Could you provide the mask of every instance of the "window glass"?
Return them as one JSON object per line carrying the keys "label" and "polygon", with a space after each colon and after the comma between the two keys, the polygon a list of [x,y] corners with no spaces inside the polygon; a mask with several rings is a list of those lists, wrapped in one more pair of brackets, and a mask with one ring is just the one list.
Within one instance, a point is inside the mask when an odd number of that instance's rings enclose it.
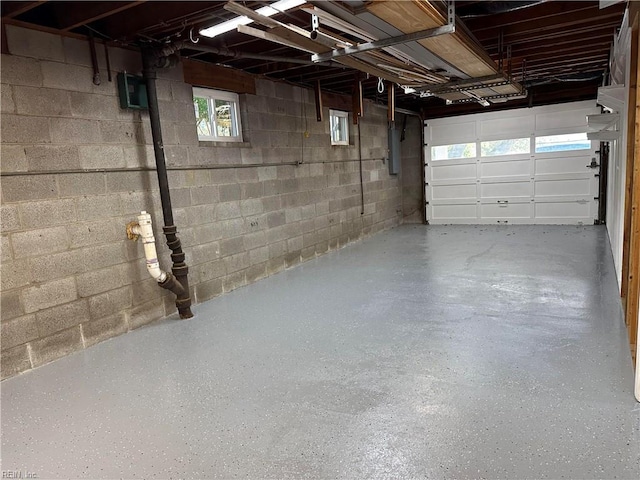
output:
{"label": "window glass", "polygon": [[332,145],[348,145],[349,134],[348,131],[348,112],[330,110],[330,120],[331,142]]}
{"label": "window glass", "polygon": [[588,139],[586,133],[579,133],[575,134],[568,134],[545,136],[537,137],[535,140],[535,153],[565,151],[589,149],[591,148],[591,143]]}
{"label": "window glass", "polygon": [[196,119],[197,130],[199,136],[211,136],[211,123],[209,113],[208,102],[207,98],[201,97],[194,97],[194,103]]}
{"label": "window glass", "polygon": [[233,93],[221,91],[199,88],[194,88],[194,107],[195,111],[197,132],[200,140],[219,141],[242,141],[240,121],[238,113],[238,95]]}
{"label": "window glass", "polygon": [[472,158],[476,157],[476,143],[465,143],[463,144],[458,144],[435,146],[431,148],[431,156],[432,160],[444,160],[451,159]]}
{"label": "window glass", "polygon": [[524,138],[510,139],[491,141],[487,141],[481,142],[481,156],[485,157],[492,156],[507,155],[522,154],[526,154],[530,153],[530,137]]}

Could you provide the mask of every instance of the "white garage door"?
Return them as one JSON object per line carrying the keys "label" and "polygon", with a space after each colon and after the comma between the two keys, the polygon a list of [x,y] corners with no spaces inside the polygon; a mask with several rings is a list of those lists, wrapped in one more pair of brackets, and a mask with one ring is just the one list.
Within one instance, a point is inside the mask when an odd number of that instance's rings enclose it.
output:
{"label": "white garage door", "polygon": [[497,223],[520,224],[592,224],[597,218],[598,175],[597,154],[598,143],[587,140],[586,115],[600,112],[593,101],[572,103],[425,121],[425,191],[427,220],[432,224],[482,224]]}

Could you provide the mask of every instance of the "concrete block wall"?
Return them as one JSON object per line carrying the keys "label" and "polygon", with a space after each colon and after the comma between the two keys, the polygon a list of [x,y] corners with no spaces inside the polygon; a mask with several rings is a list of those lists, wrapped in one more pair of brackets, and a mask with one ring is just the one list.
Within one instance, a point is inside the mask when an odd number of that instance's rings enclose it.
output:
{"label": "concrete block wall", "polygon": [[[103,50],[98,48],[103,83],[94,86],[88,43],[7,25],[9,55],[2,55],[1,84],[2,99],[1,312],[2,378],[7,378],[174,313],[174,295],[158,287],[146,272],[142,245],[126,239],[125,227],[142,209],[152,213],[162,269],[170,269],[169,251],[164,242],[156,173],[139,168],[155,166],[148,113],[119,109],[114,73],[121,71],[136,73],[141,70],[139,53],[121,49],[109,49],[114,82],[107,82]],[[316,123],[312,91],[258,78],[256,95],[240,95],[244,141],[241,145],[197,141],[191,86],[184,83],[180,67],[161,72],[158,83],[165,148],[169,167],[212,167],[205,169],[169,170],[175,222],[186,254],[196,316],[199,303],[276,273],[368,235],[393,227],[402,222],[402,200],[399,179],[389,176],[386,164],[386,110],[367,103],[361,126],[365,205],[361,205],[357,137],[352,125],[350,146],[330,146],[328,119]]]}

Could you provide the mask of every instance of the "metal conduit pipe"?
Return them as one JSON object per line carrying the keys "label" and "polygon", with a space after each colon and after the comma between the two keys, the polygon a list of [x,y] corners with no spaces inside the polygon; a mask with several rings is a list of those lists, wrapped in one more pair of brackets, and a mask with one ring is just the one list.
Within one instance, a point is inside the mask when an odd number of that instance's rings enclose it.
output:
{"label": "metal conduit pipe", "polygon": [[160,120],[156,82],[158,66],[171,66],[173,62],[171,56],[158,55],[156,51],[149,49],[142,49],[143,75],[146,82],[149,111],[156,165],[164,223],[163,231],[167,240],[167,244],[172,251],[171,257],[173,262],[172,272],[183,288],[177,295],[176,305],[181,319],[192,318],[191,305],[191,299],[189,293],[188,268],[185,262],[185,255],[182,250],[181,243],[177,235],[177,229],[174,223],[163,143]]}
{"label": "metal conduit pipe", "polygon": [[165,56],[171,55],[176,53],[183,49],[189,49],[207,53],[211,53],[226,57],[241,59],[251,59],[268,61],[273,62],[284,62],[296,64],[313,66],[317,65],[332,66],[344,66],[335,62],[327,62],[315,63],[310,60],[298,59],[294,58],[235,51],[224,48],[213,47],[199,44],[195,44],[189,41],[178,41],[161,48],[160,53]]}

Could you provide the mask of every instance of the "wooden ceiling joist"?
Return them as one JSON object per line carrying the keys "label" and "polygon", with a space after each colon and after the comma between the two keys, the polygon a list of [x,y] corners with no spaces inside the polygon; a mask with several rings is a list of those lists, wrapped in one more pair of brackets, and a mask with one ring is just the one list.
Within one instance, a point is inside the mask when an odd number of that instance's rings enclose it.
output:
{"label": "wooden ceiling joist", "polygon": [[14,18],[35,8],[47,2],[44,0],[42,1],[18,1],[10,2],[6,1],[2,2],[1,7],[2,15],[2,19],[9,19]]}
{"label": "wooden ceiling joist", "polygon": [[[533,17],[529,22],[501,27],[504,37],[504,41],[507,45],[513,42],[512,37],[531,39],[537,37],[544,36],[548,33],[556,32],[570,32],[579,26],[589,25],[596,27],[606,22],[613,21],[619,25],[621,13],[624,9],[619,9],[617,5],[598,12],[597,8],[589,10],[581,10],[573,13],[565,19],[559,21],[555,18],[539,18]],[[486,41],[495,41],[498,37],[498,28],[494,27],[475,33],[476,38],[482,43]]]}
{"label": "wooden ceiling joist", "polygon": [[141,4],[147,0],[139,0],[128,2],[119,1],[101,2],[85,2],[90,4],[81,10],[72,6],[59,5],[60,2],[53,3],[60,12],[58,15],[59,21],[59,28],[64,31],[68,31],[126,10]]}

